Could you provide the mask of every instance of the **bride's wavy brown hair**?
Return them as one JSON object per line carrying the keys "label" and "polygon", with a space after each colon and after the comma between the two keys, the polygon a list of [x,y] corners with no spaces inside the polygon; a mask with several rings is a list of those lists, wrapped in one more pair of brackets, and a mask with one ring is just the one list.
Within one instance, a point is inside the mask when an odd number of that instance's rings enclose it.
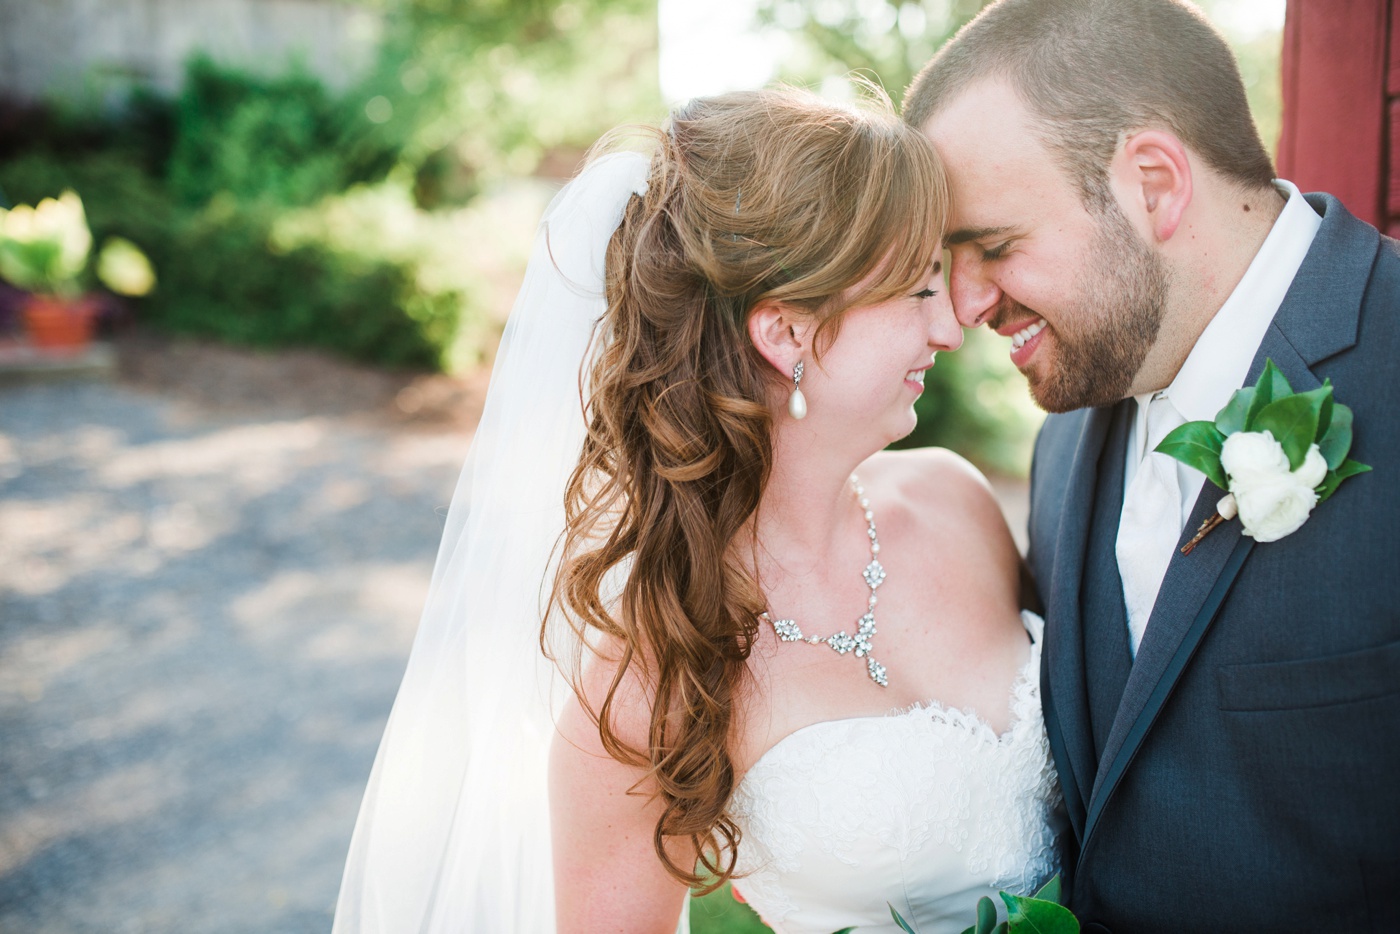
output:
{"label": "bride's wavy brown hair", "polygon": [[[566,489],[566,528],[551,600],[580,643],[597,644],[600,633],[620,649],[610,687],[596,708],[584,695],[577,667],[574,688],[599,728],[603,747],[617,760],[647,769],[665,809],[653,832],[656,852],[671,875],[691,886],[713,889],[733,874],[740,831],[727,809],[736,779],[728,742],[765,598],[752,570],[752,522],[772,466],[770,402],[783,378],[754,350],[746,320],[758,303],[774,299],[818,320],[817,345],[828,346],[845,308],[880,301],[921,288],[939,249],[948,198],[942,169],[926,139],[894,117],[886,98],[855,109],[789,89],[738,93],[693,101],[672,114],[668,132],[657,131],[647,193],[631,199],[605,256],[607,312],[599,324],[601,345],[586,379],[589,427],[582,455]],[[651,705],[645,746],[628,744],[614,727],[619,688],[630,672]],[[673,840],[698,855],[698,864],[678,864],[666,846]],[[548,623],[541,637],[547,653],[551,647]]]}

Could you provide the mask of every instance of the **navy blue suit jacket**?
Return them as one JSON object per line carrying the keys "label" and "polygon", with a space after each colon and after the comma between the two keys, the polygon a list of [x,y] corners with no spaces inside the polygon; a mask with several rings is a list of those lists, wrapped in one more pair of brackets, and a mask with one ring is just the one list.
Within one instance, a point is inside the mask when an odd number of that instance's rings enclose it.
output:
{"label": "navy blue suit jacket", "polygon": [[[1319,232],[1253,362],[1247,381],[1252,384],[1270,357],[1298,392],[1331,379],[1337,399],[1355,411],[1354,457],[1375,470],[1349,480],[1293,535],[1264,545],[1242,536],[1238,520],[1220,526],[1189,556],[1174,554],[1135,661],[1109,671],[1126,646],[1120,581],[1114,605],[1106,582],[1118,582],[1111,534],[1091,535],[1092,515],[1121,507],[1121,465],[1113,490],[1100,480],[1121,463],[1125,404],[1050,416],[1038,438],[1032,472],[1029,561],[1047,617],[1042,681],[1047,727],[1073,830],[1066,873],[1071,905],[1082,920],[1122,932],[1400,930],[1400,456],[1400,245],[1353,217],[1332,196],[1313,194],[1307,200],[1323,218]],[[1223,494],[1208,480],[1181,537],[1184,544]],[[1106,707],[1103,686],[1116,677],[1122,686]],[[1104,606],[1120,615],[1101,626]],[[1092,728],[1091,696],[1100,714]]]}

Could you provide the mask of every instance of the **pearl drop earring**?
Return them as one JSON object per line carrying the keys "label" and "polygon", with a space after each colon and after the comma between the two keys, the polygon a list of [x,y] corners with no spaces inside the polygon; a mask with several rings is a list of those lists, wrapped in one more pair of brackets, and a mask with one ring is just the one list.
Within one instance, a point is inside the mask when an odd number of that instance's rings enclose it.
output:
{"label": "pearl drop earring", "polygon": [[800,420],[806,417],[808,410],[805,398],[800,389],[800,382],[803,374],[804,364],[800,360],[794,368],[793,375],[794,387],[788,401],[788,411],[792,418]]}

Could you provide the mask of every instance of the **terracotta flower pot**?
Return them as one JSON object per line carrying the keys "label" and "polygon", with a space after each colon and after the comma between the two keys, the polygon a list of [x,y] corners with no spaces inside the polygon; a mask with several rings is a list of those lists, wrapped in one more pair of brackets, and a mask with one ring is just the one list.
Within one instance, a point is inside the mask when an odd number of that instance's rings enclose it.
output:
{"label": "terracotta flower pot", "polygon": [[33,346],[50,351],[77,352],[86,347],[92,339],[96,314],[95,302],[89,297],[66,299],[48,295],[33,295],[25,302],[22,313],[26,331]]}

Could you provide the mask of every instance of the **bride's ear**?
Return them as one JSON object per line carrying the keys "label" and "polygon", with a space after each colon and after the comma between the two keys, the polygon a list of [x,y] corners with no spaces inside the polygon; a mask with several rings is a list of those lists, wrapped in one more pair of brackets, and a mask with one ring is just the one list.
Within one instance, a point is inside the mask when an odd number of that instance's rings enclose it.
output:
{"label": "bride's ear", "polygon": [[775,301],[764,301],[755,306],[748,316],[748,330],[751,341],[760,354],[785,379],[791,380],[794,367],[809,356],[811,337],[816,325],[810,315],[800,313],[790,305]]}

